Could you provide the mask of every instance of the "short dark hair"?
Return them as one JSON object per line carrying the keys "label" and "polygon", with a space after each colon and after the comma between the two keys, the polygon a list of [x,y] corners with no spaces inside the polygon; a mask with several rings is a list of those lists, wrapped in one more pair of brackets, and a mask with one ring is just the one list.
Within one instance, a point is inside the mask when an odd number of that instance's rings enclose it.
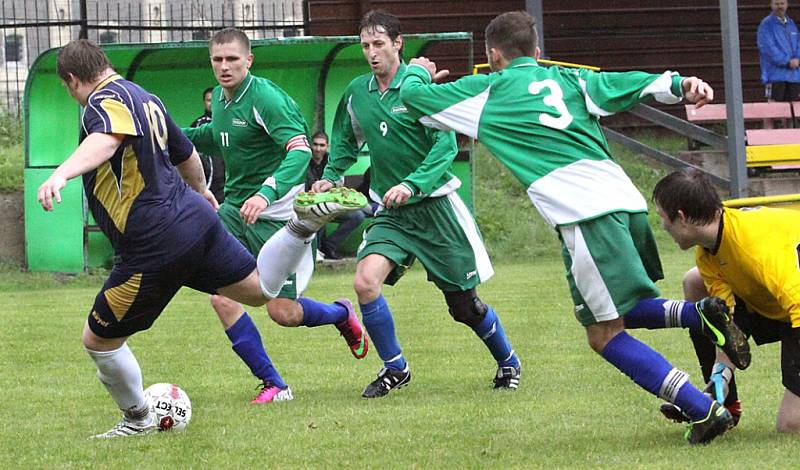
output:
{"label": "short dark hair", "polygon": [[372,32],[378,31],[378,28],[382,28],[389,38],[393,41],[401,34],[401,28],[399,19],[397,17],[386,11],[381,9],[376,9],[368,12],[363,16],[359,25],[359,33],[365,30]]}
{"label": "short dark hair", "polygon": [[99,77],[106,69],[111,67],[111,64],[104,52],[94,43],[86,39],[78,39],[70,42],[59,51],[57,58],[57,72],[62,81],[68,81],[69,73],[78,78],[82,83],[90,83]]}
{"label": "short dark hair", "polygon": [[534,18],[524,11],[513,11],[504,13],[494,18],[485,29],[485,38],[487,47],[498,49],[502,54],[504,58],[510,61],[518,57],[534,56],[538,43],[538,37]]}
{"label": "short dark hair", "polygon": [[677,217],[679,211],[683,212],[688,222],[695,224],[708,224],[713,222],[722,208],[721,199],[707,176],[700,169],[688,168],[675,171],[660,180],[656,185],[653,192],[653,201],[671,222]]}
{"label": "short dark hair", "polygon": [[238,42],[244,46],[248,52],[251,50],[251,45],[248,36],[242,31],[233,27],[229,27],[216,32],[209,41],[209,49],[215,44],[221,45],[222,44],[227,44],[233,42]]}
{"label": "short dark hair", "polygon": [[317,138],[320,137],[324,138],[327,143],[329,140],[329,138],[326,132],[322,130],[319,131],[315,132],[312,136],[312,141]]}
{"label": "short dark hair", "polygon": [[205,99],[206,94],[209,94],[213,92],[214,87],[209,87],[205,89],[202,94],[202,98]]}

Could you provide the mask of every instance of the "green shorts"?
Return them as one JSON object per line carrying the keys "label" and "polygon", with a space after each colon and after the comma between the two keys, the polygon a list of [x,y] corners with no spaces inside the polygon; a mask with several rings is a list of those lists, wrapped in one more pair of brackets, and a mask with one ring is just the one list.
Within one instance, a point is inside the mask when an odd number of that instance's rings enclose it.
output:
{"label": "green shorts", "polygon": [[392,261],[396,266],[384,282],[393,286],[417,258],[427,271],[428,278],[442,291],[453,291],[468,290],[489,279],[494,273],[480,233],[474,219],[458,195],[454,192],[446,196],[426,199],[412,205],[393,209],[384,209],[378,212],[372,224],[367,230],[365,238],[357,253],[359,261],[370,254],[379,254]]}
{"label": "green shorts", "polygon": [[[265,219],[259,219],[252,225],[246,223],[240,216],[240,208],[224,201],[220,206],[218,212],[224,226],[234,237],[238,239],[253,256],[257,257],[261,248],[268,239],[285,225],[288,221]],[[313,251],[309,248],[308,256],[304,257],[297,272],[288,277],[277,298],[297,299],[307,287],[313,273],[314,266]]]}
{"label": "green shorts", "polygon": [[575,306],[575,316],[582,325],[587,326],[600,322],[616,319],[629,311],[642,299],[657,298],[660,294],[654,282],[663,278],[659,255],[646,213],[614,212],[597,218],[576,224],[558,227],[562,248],[562,254],[567,272],[567,278]]}

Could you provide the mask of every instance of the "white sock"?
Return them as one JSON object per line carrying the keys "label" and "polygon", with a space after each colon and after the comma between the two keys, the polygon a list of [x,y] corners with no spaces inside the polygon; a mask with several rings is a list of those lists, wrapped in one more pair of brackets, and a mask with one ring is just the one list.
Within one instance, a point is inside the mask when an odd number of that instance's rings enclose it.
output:
{"label": "white sock", "polygon": [[94,351],[87,348],[86,351],[94,361],[97,367],[97,375],[99,379],[105,386],[120,409],[124,412],[136,411],[146,407],[147,403],[144,393],[141,369],[136,359],[125,342],[119,349],[111,351]]}
{"label": "white sock", "polygon": [[283,227],[268,240],[261,249],[257,258],[257,267],[262,290],[267,297],[274,298],[278,295],[288,277],[297,271],[299,265],[308,249],[311,239],[300,239],[287,228]]}

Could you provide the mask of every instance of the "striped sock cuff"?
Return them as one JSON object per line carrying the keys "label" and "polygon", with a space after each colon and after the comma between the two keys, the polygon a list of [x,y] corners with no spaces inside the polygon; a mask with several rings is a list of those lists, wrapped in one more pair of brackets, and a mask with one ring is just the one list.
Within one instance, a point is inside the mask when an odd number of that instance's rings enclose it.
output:
{"label": "striped sock cuff", "polygon": [[680,389],[688,380],[688,374],[673,367],[664,379],[659,390],[658,396],[663,399],[672,403],[674,403]]}

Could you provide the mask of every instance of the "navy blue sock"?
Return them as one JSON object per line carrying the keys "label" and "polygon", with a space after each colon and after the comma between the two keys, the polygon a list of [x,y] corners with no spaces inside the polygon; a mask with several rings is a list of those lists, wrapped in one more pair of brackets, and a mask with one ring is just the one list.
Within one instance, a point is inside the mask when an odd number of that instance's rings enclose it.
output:
{"label": "navy blue sock", "polygon": [[346,320],[348,316],[348,312],[345,306],[336,302],[328,304],[319,302],[312,299],[303,297],[296,301],[303,307],[303,319],[301,325],[308,327],[314,327],[323,325],[336,324]]}
{"label": "navy blue sock", "polygon": [[630,336],[624,330],[608,342],[601,355],[609,362],[647,391],[677,405],[694,421],[705,418],[711,406],[711,399],[693,386],[685,373],[674,368],[665,358],[645,344]]}
{"label": "navy blue sock", "polygon": [[642,299],[631,310],[624,315],[625,329],[643,328],[654,329],[679,327],[686,328],[699,328],[701,324],[694,302],[659,299]]}
{"label": "navy blue sock", "polygon": [[360,304],[363,324],[367,331],[374,347],[380,357],[384,362],[384,367],[402,371],[406,365],[399,342],[396,336],[394,323],[390,309],[384,297],[381,294],[377,299],[366,304]]}
{"label": "navy blue sock", "polygon": [[246,311],[237,322],[225,331],[232,344],[233,349],[255,376],[265,382],[269,382],[272,384],[281,388],[286,388],[287,386],[273,365],[264,347],[258,330]]}
{"label": "navy blue sock", "polygon": [[500,367],[512,366],[515,367],[520,367],[520,362],[511,345],[506,335],[499,318],[493,308],[487,305],[488,310],[483,320],[476,326],[472,328],[475,333],[485,344]]}

